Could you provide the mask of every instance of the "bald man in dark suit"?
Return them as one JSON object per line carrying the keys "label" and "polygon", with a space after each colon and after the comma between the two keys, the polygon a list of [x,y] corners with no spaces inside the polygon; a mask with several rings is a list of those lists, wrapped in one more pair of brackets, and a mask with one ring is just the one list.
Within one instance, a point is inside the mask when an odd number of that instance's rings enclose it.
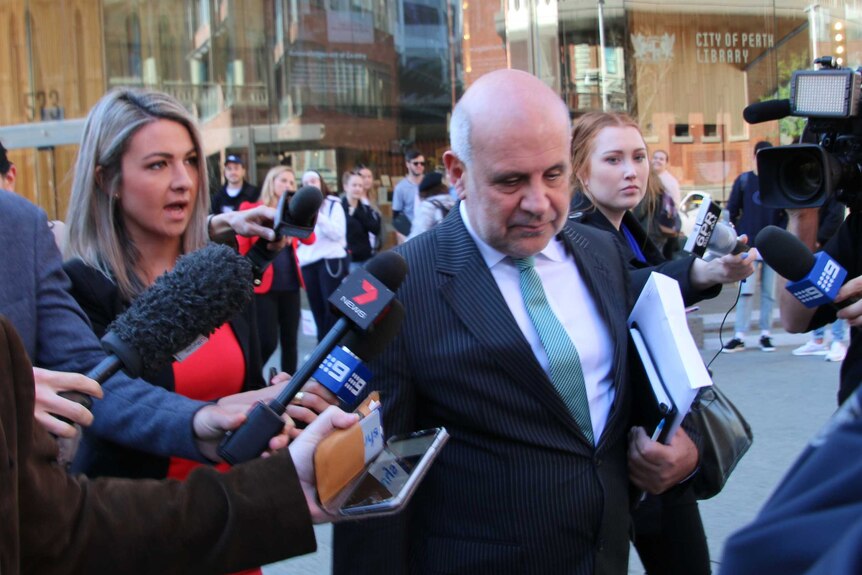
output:
{"label": "bald man in dark suit", "polygon": [[[662,492],[687,477],[696,468],[697,450],[683,430],[666,446],[651,442],[641,429],[629,432],[631,394],[628,382],[626,317],[637,291],[630,280],[622,254],[609,235],[567,220],[571,189],[571,135],[568,112],[560,98],[534,76],[514,70],[501,70],[482,77],[469,89],[454,111],[450,127],[451,150],[443,156],[450,179],[463,200],[450,216],[432,230],[398,248],[410,265],[410,273],[398,293],[408,315],[396,342],[371,367],[380,389],[387,435],[444,425],[452,436],[405,512],[397,518],[336,527],[334,567],[335,573],[470,573],[624,574],[628,570],[630,481],[649,492]],[[577,354],[562,361],[582,374],[572,386],[560,384],[558,352],[548,344],[534,310],[535,292],[524,287],[524,278],[537,272],[544,295],[540,307],[549,307]]]}

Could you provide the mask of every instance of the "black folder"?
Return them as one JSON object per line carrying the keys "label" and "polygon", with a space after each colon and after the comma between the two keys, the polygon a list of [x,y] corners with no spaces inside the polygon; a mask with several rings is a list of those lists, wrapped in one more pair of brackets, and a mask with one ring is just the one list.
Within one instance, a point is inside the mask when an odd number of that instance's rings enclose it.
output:
{"label": "black folder", "polygon": [[649,351],[635,323],[629,330],[637,354],[632,354],[632,376],[631,380],[634,392],[633,424],[644,427],[654,440],[666,444],[670,441],[668,434],[671,422],[677,413],[677,409],[656,368]]}

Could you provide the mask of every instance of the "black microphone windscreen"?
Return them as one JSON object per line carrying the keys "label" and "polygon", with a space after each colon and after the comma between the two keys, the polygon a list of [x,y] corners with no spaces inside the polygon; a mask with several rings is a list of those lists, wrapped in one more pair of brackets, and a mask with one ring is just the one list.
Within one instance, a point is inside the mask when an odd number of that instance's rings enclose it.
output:
{"label": "black microphone windscreen", "polygon": [[391,292],[396,292],[404,279],[408,271],[408,267],[406,261],[402,256],[392,251],[386,251],[378,254],[372,258],[365,264],[364,269],[387,287]]}
{"label": "black microphone windscreen", "polygon": [[746,122],[750,124],[754,124],[781,119],[791,115],[791,108],[789,99],[781,99],[779,100],[771,100],[755,103],[748,106],[743,110],[743,117]]}
{"label": "black microphone windscreen", "polygon": [[235,315],[250,301],[253,293],[253,276],[250,262],[225,245],[209,244],[201,249],[179,258],[173,270],[162,275],[144,292],[107,328],[140,354],[144,374],[152,375],[171,363],[173,354],[186,348],[200,335],[208,335]]}
{"label": "black microphone windscreen", "polygon": [[293,224],[301,226],[311,226],[323,201],[323,196],[321,190],[314,186],[303,186],[295,193],[291,199],[288,207],[291,221]]}
{"label": "black microphone windscreen", "polygon": [[352,330],[341,340],[340,345],[347,348],[366,363],[373,359],[383,351],[399,332],[405,313],[404,308],[400,301],[394,299],[385,314],[369,331]]}
{"label": "black microphone windscreen", "polygon": [[804,278],[815,265],[815,257],[804,243],[798,238],[789,232],[776,226],[767,226],[758,233],[755,242],[756,247],[767,264],[783,277],[791,281],[798,281]]}

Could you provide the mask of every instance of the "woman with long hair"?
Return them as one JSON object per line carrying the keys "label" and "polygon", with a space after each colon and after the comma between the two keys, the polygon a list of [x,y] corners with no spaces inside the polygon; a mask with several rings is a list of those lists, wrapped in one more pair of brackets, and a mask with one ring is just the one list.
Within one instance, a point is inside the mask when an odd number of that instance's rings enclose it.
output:
{"label": "woman with long hair", "polygon": [[[221,236],[227,231],[245,234],[263,213],[271,224],[273,210],[265,208],[208,217],[209,207],[207,179],[200,136],[194,119],[179,102],[166,94],[147,90],[119,89],[105,94],[88,115],[76,164],[67,223],[66,270],[72,281],[72,293],[87,314],[97,335],[101,337],[113,319],[162,274],[172,269],[180,256],[202,247],[214,231]],[[243,391],[264,387],[254,308],[250,305],[227,323],[217,329],[199,349],[150,378],[148,383],[200,402],[210,402]],[[190,454],[181,451],[181,442],[167,430],[147,430],[159,440],[157,445],[136,441],[128,429],[148,428],[149,422],[136,420],[132,410],[122,429],[103,429],[99,436],[86,432],[72,469],[93,476],[184,478],[193,467],[217,458],[214,451]],[[303,396],[305,405],[321,412],[326,394],[318,387]],[[288,414],[302,420],[307,409],[290,409]],[[123,433],[123,442],[114,439]],[[120,396],[115,401],[130,401]],[[186,457],[172,457],[179,452]]]}
{"label": "woman with long hair", "polygon": [[[646,196],[649,179],[650,164],[645,143],[639,127],[631,117],[621,113],[590,112],[576,120],[573,130],[572,147],[575,194],[572,201],[572,218],[585,224],[611,232],[628,260],[630,269],[652,268],[678,280],[685,301],[689,304],[718,294],[722,284],[740,280],[754,272],[751,261],[746,255],[728,255],[708,263],[693,256],[667,262],[631,212]],[[633,513],[635,546],[649,574],[685,574],[694,575],[710,573],[709,553],[696,499],[691,490],[684,484],[661,495],[647,497]],[[687,433],[693,429],[685,422]]]}
{"label": "woman with long hair", "polygon": [[302,186],[315,186],[323,192],[324,199],[319,210],[314,232],[317,240],[311,245],[299,245],[297,251],[310,307],[315,321],[318,341],[322,339],[335,323],[337,318],[331,310],[327,300],[343,279],[349,272],[349,259],[347,251],[346,228],[346,215],[337,194],[331,191],[319,172],[307,169],[302,176]]}
{"label": "woman with long hair", "polygon": [[574,125],[572,145],[574,188],[571,210],[573,219],[612,232],[628,258],[631,269],[651,267],[678,280],[687,305],[717,295],[723,283],[739,281],[752,273],[753,269],[750,259],[746,255],[736,256],[728,255],[709,262],[690,256],[667,262],[631,212],[644,198],[647,192],[650,164],[644,139],[636,122],[626,114],[613,112],[590,112],[577,119]]}
{"label": "woman with long hair", "polygon": [[370,239],[380,234],[381,228],[380,214],[365,202],[364,180],[361,172],[357,171],[344,172],[342,180],[344,191],[342,204],[346,217],[346,237],[347,245],[350,256],[350,272],[361,266],[373,256],[373,245]]}
{"label": "woman with long hair", "polygon": [[[260,285],[255,287],[255,295],[262,356],[264,363],[281,343],[280,367],[283,372],[294,373],[297,367],[297,337],[300,315],[300,288],[304,286],[296,254],[299,240],[293,236],[262,274]],[[251,209],[259,205],[275,207],[283,196],[287,194],[286,202],[296,191],[295,172],[288,166],[276,166],[269,170],[262,186],[259,202],[245,202],[238,206],[240,210]],[[237,236],[240,253],[247,253],[259,239]],[[314,243],[315,237],[313,233],[301,242],[306,245]]]}

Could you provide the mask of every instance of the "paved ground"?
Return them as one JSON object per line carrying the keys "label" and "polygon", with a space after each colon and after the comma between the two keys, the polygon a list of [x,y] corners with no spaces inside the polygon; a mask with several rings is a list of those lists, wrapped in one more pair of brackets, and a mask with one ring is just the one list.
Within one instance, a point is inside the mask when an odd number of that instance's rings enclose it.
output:
{"label": "paved ground", "polygon": [[[763,353],[756,347],[757,333],[750,331],[748,339],[749,349],[735,354],[720,354],[712,364],[714,380],[745,414],[754,431],[755,439],[753,446],[736,470],[722,493],[711,500],[701,502],[701,510],[716,572],[725,540],[729,535],[752,519],[807,441],[835,409],[839,364],[826,362],[822,357],[793,357],[790,350],[806,341],[806,335],[788,334],[776,328],[773,335],[777,350],[771,353]],[[330,573],[331,531],[330,526],[317,527],[319,552],[273,565],[264,568],[265,575],[326,575]],[[724,313],[733,303],[735,290],[726,288],[723,294],[714,300],[700,304],[705,326],[705,344],[701,354],[708,362],[719,348],[717,328]],[[634,553],[628,570],[631,575],[644,573]],[[732,337],[733,313],[723,334],[725,342]],[[302,343],[303,350],[312,348],[310,338]]]}

